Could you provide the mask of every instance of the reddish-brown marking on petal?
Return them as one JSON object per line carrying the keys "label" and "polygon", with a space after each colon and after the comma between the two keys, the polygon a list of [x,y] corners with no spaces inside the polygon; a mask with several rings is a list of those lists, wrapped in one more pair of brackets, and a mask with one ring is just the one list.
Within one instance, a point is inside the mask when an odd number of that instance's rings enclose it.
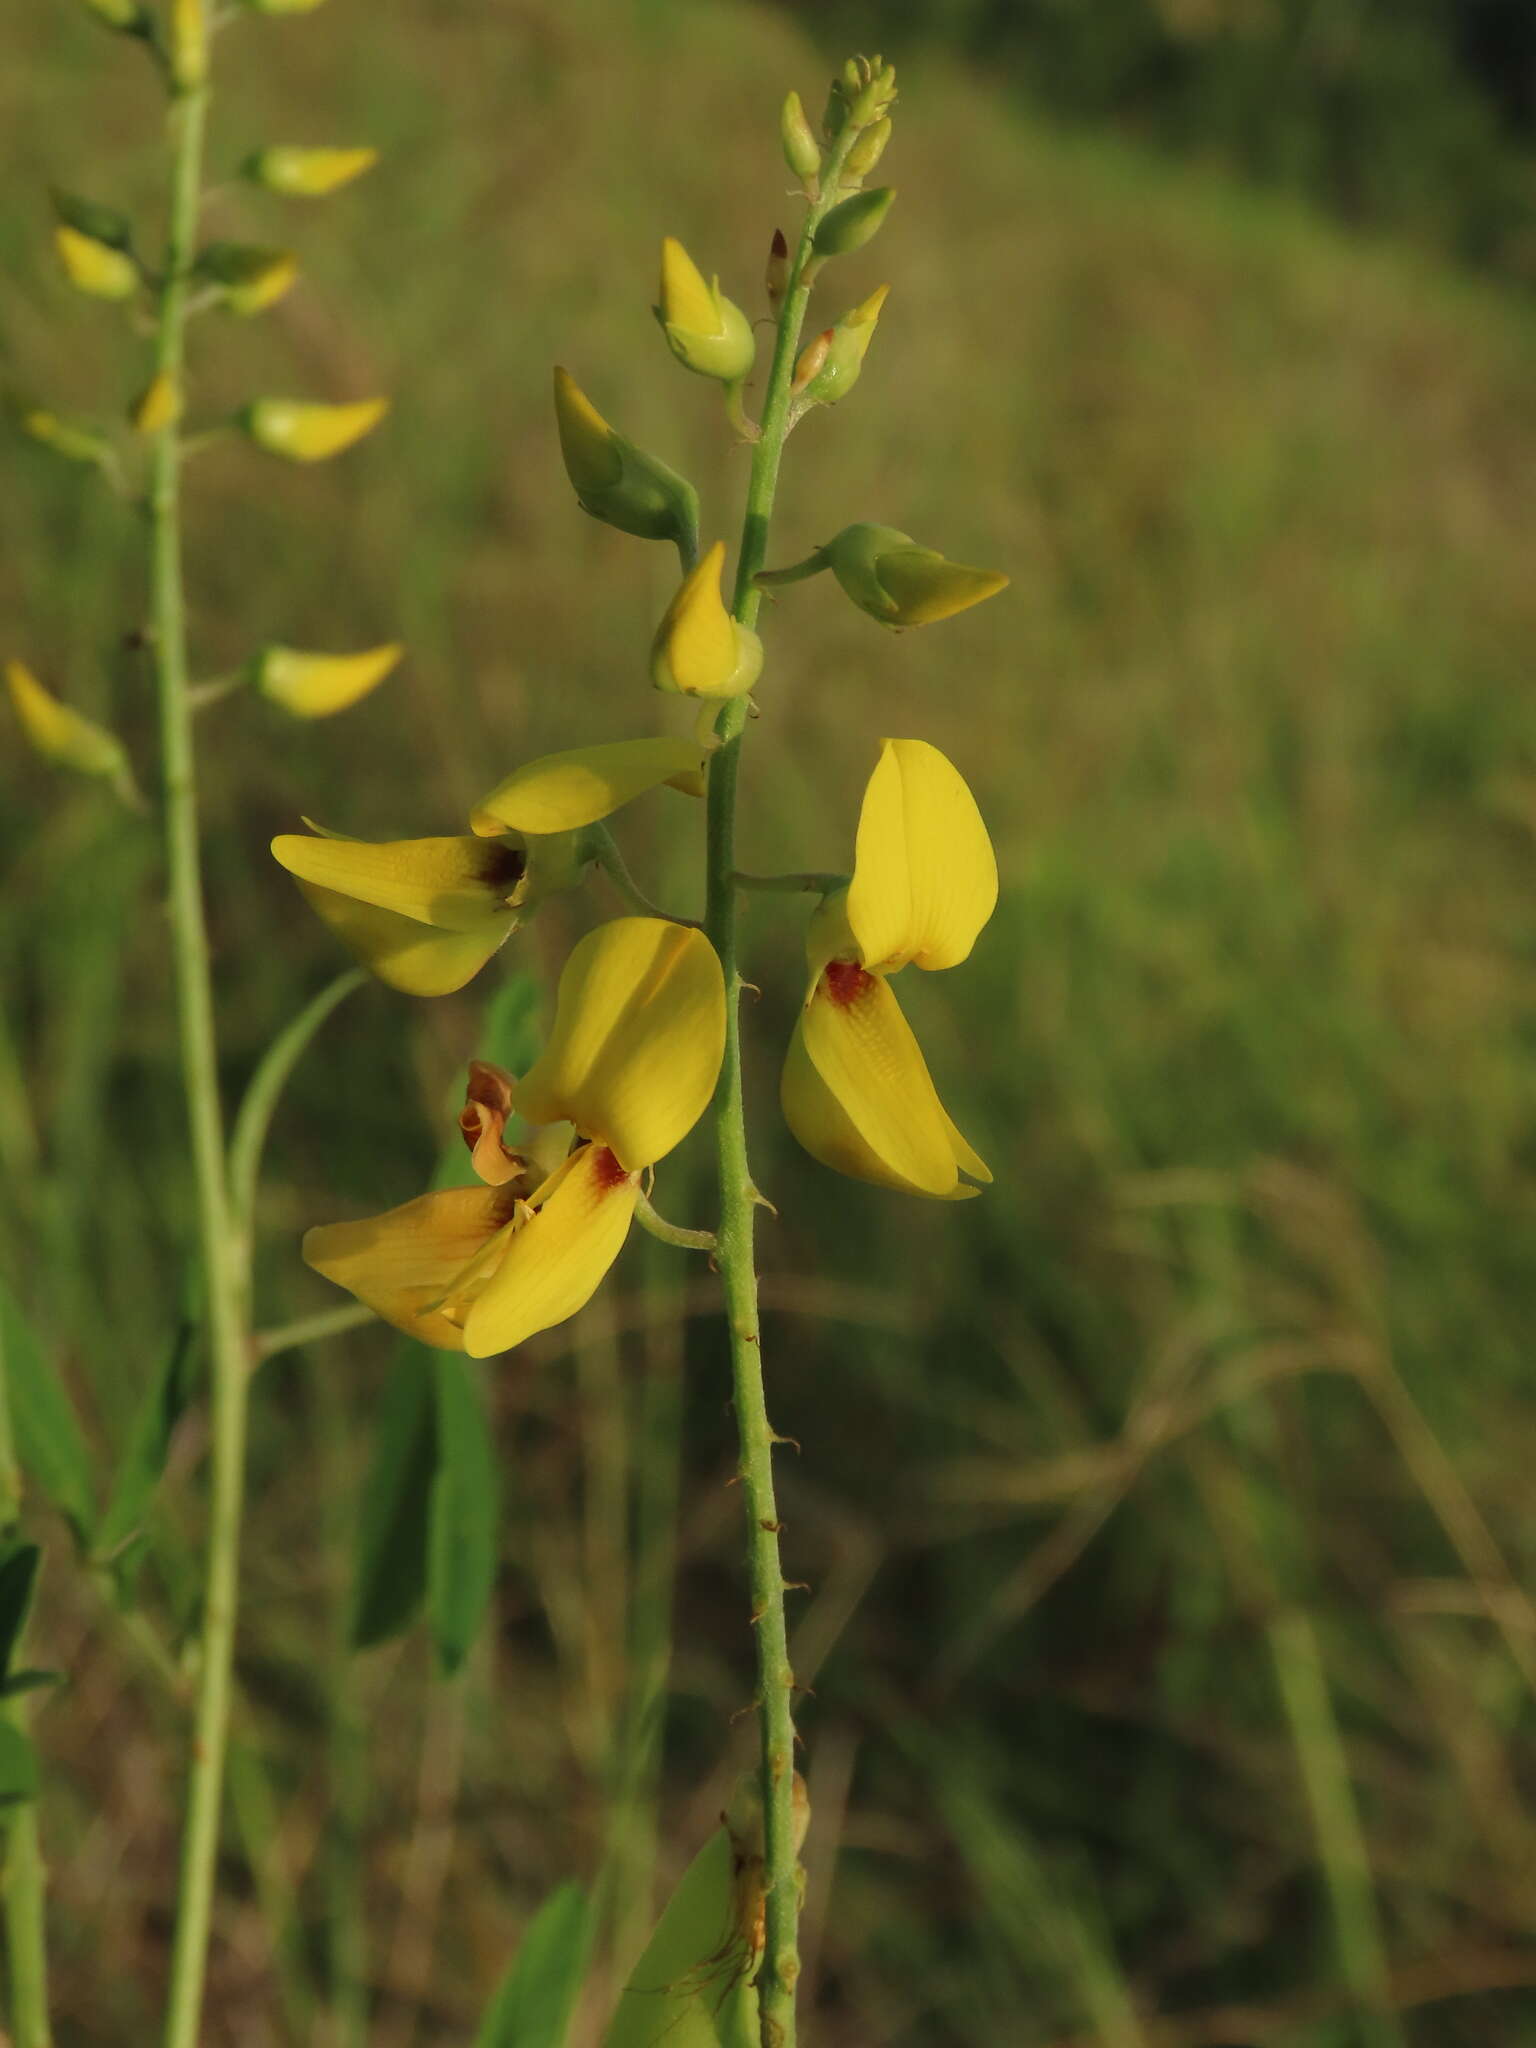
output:
{"label": "reddish-brown marking on petal", "polygon": [[858,1001],[876,978],[856,962],[835,960],[827,964],[822,976],[822,985],[829,1000],[837,1007],[847,1007]]}
{"label": "reddish-brown marking on petal", "polygon": [[593,1164],[594,1177],[600,1191],[606,1193],[630,1180],[631,1176],[623,1167],[613,1152],[606,1147],[595,1149]]}
{"label": "reddish-brown marking on petal", "polygon": [[525,876],[528,861],[525,852],[498,839],[485,841],[479,867],[479,879],[489,885],[508,891]]}

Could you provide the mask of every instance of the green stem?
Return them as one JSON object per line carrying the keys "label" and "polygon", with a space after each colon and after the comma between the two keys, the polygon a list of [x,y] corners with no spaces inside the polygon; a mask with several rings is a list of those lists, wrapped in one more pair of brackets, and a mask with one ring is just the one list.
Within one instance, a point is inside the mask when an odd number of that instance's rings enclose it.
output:
{"label": "green stem", "polygon": [[657,1212],[645,1194],[641,1193],[637,1197],[634,1220],[653,1237],[661,1241],[681,1248],[714,1251],[717,1243],[716,1233],[706,1230],[693,1229],[673,1224]]}
{"label": "green stem", "polygon": [[[198,1248],[203,1269],[210,1356],[211,1460],[199,1675],[191,1745],[187,1807],[164,2036],[167,2048],[197,2048],[211,1922],[230,1716],[247,1416],[247,1276],[233,1228],[228,1196],[210,960],[204,911],[183,584],[179,445],[174,424],[154,437],[149,495],[151,596],[158,692],[169,899],[184,1094],[194,1168]],[[171,106],[171,157],[166,256],[156,335],[155,371],[181,386],[188,273],[194,258],[207,104],[206,85],[180,92]]]}
{"label": "green stem", "polygon": [[273,1115],[284,1088],[300,1058],[322,1025],[346,996],[366,983],[368,976],[359,968],[344,971],[309,1001],[268,1046],[248,1085],[232,1127],[227,1168],[230,1212],[235,1230],[245,1237],[244,1256],[249,1260],[249,1239],[263,1148]]}
{"label": "green stem", "polygon": [[[5,1818],[3,1871],[0,1876],[4,1915],[9,2027],[14,2048],[51,2048],[45,1920],[46,1870],[42,1854],[36,1800],[16,1801]],[[23,1481],[15,1446],[10,1407],[3,1331],[0,1327],[0,1533],[10,1533],[19,1519],[23,1498]],[[3,1711],[18,1730],[25,1732],[28,1708],[22,1699],[9,1701]]]}
{"label": "green stem", "polygon": [[[794,1745],[793,1674],[789,1661],[772,1455],[776,1437],[769,1423],[762,1366],[753,1235],[757,1193],[748,1167],[740,1041],[735,824],[740,747],[748,712],[744,698],[725,704],[716,726],[719,745],[710,760],[707,800],[707,903],[705,927],[721,960],[727,991],[727,1044],[713,1109],[721,1204],[716,1257],[725,1293],[740,1451],[739,1473],[747,1524],[747,1558],[757,1656],[765,1867],[765,1947],[758,1984],[763,2048],[794,2048],[800,1890],[793,1816]],[[857,132],[850,125],[832,151],[819,200],[808,209],[780,313],[747,494],[734,592],[733,614],[743,625],[754,626],[763,595],[755,579],[764,564],[780,463],[789,425],[791,379],[810,292],[804,276],[817,223],[835,200],[840,165]]]}
{"label": "green stem", "polygon": [[607,827],[599,823],[587,828],[589,856],[607,877],[617,893],[635,913],[698,929],[697,921],[673,916],[647,897],[635,882],[617,845]]}
{"label": "green stem", "polygon": [[270,1329],[257,1331],[252,1340],[253,1361],[257,1364],[283,1352],[311,1345],[379,1321],[373,1310],[360,1303],[319,1312]]}

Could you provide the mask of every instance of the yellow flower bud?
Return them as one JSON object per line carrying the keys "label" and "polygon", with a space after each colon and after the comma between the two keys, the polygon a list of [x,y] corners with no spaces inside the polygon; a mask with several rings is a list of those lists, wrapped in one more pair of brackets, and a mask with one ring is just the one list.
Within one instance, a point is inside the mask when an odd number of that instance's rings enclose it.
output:
{"label": "yellow flower bud", "polygon": [[146,436],[158,433],[178,420],[182,410],[181,394],[174,380],[165,371],[156,375],[130,408],[130,424],[136,433]]}
{"label": "yellow flower bud", "polygon": [[378,161],[379,151],[371,147],[305,147],[276,144],[254,154],[245,165],[245,174],[254,182],[286,196],[314,197],[327,195],[368,171]]}
{"label": "yellow flower bud", "polygon": [[790,264],[788,244],[782,230],[775,229],[765,270],[765,289],[770,305],[776,309],[784,296],[788,282]]}
{"label": "yellow flower bud", "polygon": [[867,244],[879,229],[896,196],[895,188],[883,187],[855,194],[834,207],[822,220],[816,231],[813,246],[814,255],[820,259],[852,253]]}
{"label": "yellow flower bud", "polygon": [[319,462],[342,452],[369,433],[388,410],[388,399],[375,399],[346,404],[324,404],[268,396],[250,403],[240,415],[240,424],[251,439],[269,453],[297,462]]}
{"label": "yellow flower bud", "polygon": [[821,151],[814,137],[797,93],[791,90],[784,101],[781,113],[781,138],[785,157],[790,169],[809,188],[818,180],[822,165]]}
{"label": "yellow flower bud", "polygon": [[687,481],[616,432],[590,402],[567,371],[557,365],[554,372],[554,400],[563,460],[580,504],[589,515],[634,536],[686,543],[697,527],[697,494]]}
{"label": "yellow flower bud", "polygon": [[936,552],[922,547],[898,530],[865,522],[847,527],[818,552],[853,602],[882,623],[897,629],[930,623],[968,609],[1007,587],[1007,575],[951,562]]}
{"label": "yellow flower bud", "polygon": [[889,288],[884,284],[808,346],[797,365],[794,388],[803,405],[836,403],[846,396],[857,381]]}
{"label": "yellow flower bud", "polygon": [[133,296],[142,281],[137,260],[126,250],[97,239],[66,223],[61,223],[55,230],[55,245],[69,281],[75,289],[87,295],[110,300],[122,300]]}
{"label": "yellow flower bud", "polygon": [[404,651],[403,645],[392,643],[346,655],[329,655],[302,651],[279,645],[268,646],[254,659],[254,680],[260,693],[298,719],[326,718],[351,707],[374,689],[397,665]]}
{"label": "yellow flower bud", "polygon": [[208,22],[205,0],[172,0],[170,28],[170,65],[173,82],[179,91],[190,91],[204,84],[208,70]]}
{"label": "yellow flower bud", "polygon": [[86,423],[61,417],[45,409],[31,409],[21,414],[20,423],[23,433],[66,459],[105,468],[111,468],[116,458],[111,444]]}
{"label": "yellow flower bud", "polygon": [[651,676],[656,687],[666,692],[713,699],[734,698],[750,690],[761,672],[764,651],[757,635],[732,617],[721,598],[720,583],[725,554],[724,542],[715,542],[684,580],[657,629],[651,652]]}
{"label": "yellow flower bud", "polygon": [[108,780],[125,802],[136,805],[140,802],[125,751],[115,734],[56,699],[20,661],[7,661],[5,673],[10,697],[25,734],[35,751],[47,760],[78,773]]}
{"label": "yellow flower bud", "polygon": [[241,317],[254,317],[284,296],[298,276],[297,260],[290,252],[274,248],[228,242],[209,243],[199,254],[193,273],[195,281],[217,287],[222,305]]}
{"label": "yellow flower bud", "polygon": [[708,284],[676,238],[667,237],[663,243],[659,305],[654,309],[674,355],[685,367],[727,383],[740,383],[751,369],[756,351],[752,328],[744,313],[721,293],[717,277]]}

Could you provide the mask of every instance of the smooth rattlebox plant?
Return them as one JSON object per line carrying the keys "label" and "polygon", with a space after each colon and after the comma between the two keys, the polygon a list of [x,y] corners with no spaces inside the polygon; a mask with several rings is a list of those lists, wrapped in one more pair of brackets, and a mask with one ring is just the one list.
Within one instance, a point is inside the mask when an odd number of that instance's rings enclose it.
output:
{"label": "smooth rattlebox plant", "polygon": [[[371,1215],[314,1222],[302,1238],[303,1261],[378,1318],[434,1351],[490,1360],[577,1316],[602,1285],[636,1222],[667,1245],[707,1256],[721,1284],[738,1452],[761,1757],[745,1795],[690,1869],[613,2011],[606,2048],[794,2048],[806,1793],[798,1768],[777,1507],[753,1241],[760,1194],[749,1165],[742,1085],[740,910],[762,891],[806,896],[806,980],[781,1072],[786,1125],[816,1162],[881,1189],[951,1202],[981,1193],[990,1169],[949,1115],[890,984],[906,966],[929,972],[962,965],[994,909],[999,879],[988,832],[960,770],[923,737],[880,738],[857,818],[851,874],[746,875],[737,869],[734,831],[748,719],[776,715],[778,680],[757,629],[763,593],[829,571],[858,609],[892,631],[947,619],[997,593],[1006,577],[953,562],[883,522],[850,524],[786,569],[765,567],[778,475],[790,431],[853,392],[866,368],[889,287],[882,284],[805,340],[812,284],[878,235],[896,192],[863,185],[892,142],[895,68],[859,56],[835,77],[818,137],[794,92],[784,100],[778,137],[805,204],[797,233],[774,233],[764,280],[768,314],[756,323],[671,235],[663,238],[656,316],[672,358],[721,393],[725,426],[751,449],[745,505],[729,584],[725,540],[700,548],[699,494],[685,478],[612,427],[565,368],[554,370],[555,428],[579,507],[619,532],[676,549],[679,581],[661,619],[625,656],[641,731],[513,766],[450,831],[371,843],[305,820],[270,849],[341,947],[381,983],[411,998],[451,995],[481,975],[548,899],[599,881],[619,902],[570,947],[543,1047],[501,1062],[471,1055],[459,1127],[475,1178]],[[169,196],[163,259],[141,262],[128,218],[94,201],[58,196],[57,254],[67,280],[87,297],[148,311],[153,360],[137,366],[116,438],[34,406],[22,416],[31,437],[142,498],[148,539],[168,893],[210,1394],[209,1518],[181,1879],[167,1997],[165,2048],[196,2048],[212,1926],[231,1709],[250,1365],[263,1352],[252,1314],[255,1196],[264,1132],[284,1080],[326,1017],[363,976],[349,967],[276,1038],[226,1134],[197,817],[194,714],[243,691],[262,712],[312,724],[346,712],[386,681],[404,652],[396,642],[330,653],[269,640],[229,675],[193,681],[182,573],[181,473],[187,453],[212,433],[232,433],[279,460],[305,465],[339,456],[382,424],[389,401],[255,396],[225,419],[185,426],[187,320],[206,307],[254,319],[283,298],[298,270],[286,248],[199,239],[211,31],[205,0],[84,0],[108,28],[145,46],[171,102]],[[140,801],[126,750],[106,726],[63,703],[15,661],[7,685],[23,734],[48,761]],[[642,799],[702,840],[703,920],[669,914],[634,882],[608,822]],[[248,198],[312,201],[343,190],[376,161],[368,145],[258,146],[242,165]],[[7,1888],[17,2048],[48,2048],[41,1863],[33,1853]],[[657,1171],[702,1120],[711,1125],[720,1191],[711,1227],[671,1223],[652,1204]],[[246,15],[307,13],[319,0],[243,0]],[[762,376],[757,419],[744,409],[752,376]],[[758,359],[757,326],[772,330],[766,369]]]}

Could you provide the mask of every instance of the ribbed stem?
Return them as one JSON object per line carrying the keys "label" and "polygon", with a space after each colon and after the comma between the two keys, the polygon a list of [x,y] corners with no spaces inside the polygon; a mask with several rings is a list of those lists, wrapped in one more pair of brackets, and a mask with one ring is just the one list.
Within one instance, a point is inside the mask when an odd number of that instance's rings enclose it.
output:
{"label": "ribbed stem", "polygon": [[[207,1963],[227,1750],[237,1598],[249,1370],[247,1276],[235,1239],[227,1194],[225,1146],[207,932],[204,911],[183,584],[179,444],[175,425],[164,427],[153,444],[149,505],[153,636],[158,688],[168,891],[184,1094],[194,1168],[197,1234],[208,1322],[211,1422],[210,1490],[199,1670],[165,2033],[166,2048],[196,2048]],[[171,166],[165,265],[159,300],[155,368],[181,388],[188,275],[195,256],[208,88],[198,85],[179,91],[170,110]]]}
{"label": "ribbed stem", "polygon": [[[740,750],[748,709],[740,697],[725,704],[716,726],[719,745],[711,757],[707,801],[707,902],[705,926],[722,963],[728,999],[726,1049],[713,1109],[721,1202],[716,1257],[725,1293],[740,1451],[739,1473],[747,1524],[747,1557],[757,1655],[765,1869],[765,1949],[758,1985],[763,2048],[794,2048],[800,1892],[793,1812],[794,1753],[793,1676],[789,1661],[772,1453],[776,1438],[768,1418],[761,1353],[753,1231],[758,1196],[749,1170],[741,1072],[735,823]],[[790,422],[790,386],[810,289],[803,279],[817,224],[837,196],[839,168],[855,136],[851,128],[831,153],[819,199],[808,210],[782,304],[748,488],[734,591],[734,617],[754,626],[762,596],[754,578],[764,564],[780,464]]]}

